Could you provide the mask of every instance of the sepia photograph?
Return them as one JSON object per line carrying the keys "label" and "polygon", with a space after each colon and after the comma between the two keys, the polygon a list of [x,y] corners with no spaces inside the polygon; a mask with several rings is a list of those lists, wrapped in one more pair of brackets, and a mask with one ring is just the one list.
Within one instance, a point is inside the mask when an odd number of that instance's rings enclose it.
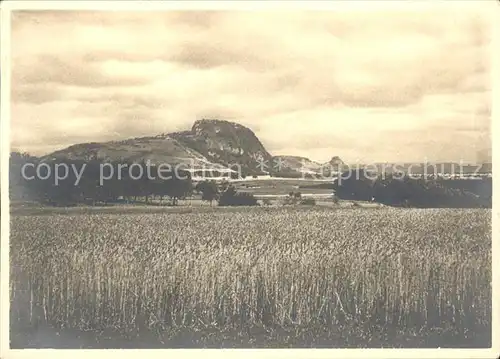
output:
{"label": "sepia photograph", "polygon": [[344,7],[250,6],[225,5],[182,8],[181,4],[154,9],[143,2],[106,2],[107,8],[76,1],[73,8],[14,6],[2,6],[2,321],[6,323],[2,351],[24,349],[490,349],[494,346],[494,298],[493,221],[498,218],[493,209],[493,11],[500,8],[487,1],[470,6],[416,2]]}

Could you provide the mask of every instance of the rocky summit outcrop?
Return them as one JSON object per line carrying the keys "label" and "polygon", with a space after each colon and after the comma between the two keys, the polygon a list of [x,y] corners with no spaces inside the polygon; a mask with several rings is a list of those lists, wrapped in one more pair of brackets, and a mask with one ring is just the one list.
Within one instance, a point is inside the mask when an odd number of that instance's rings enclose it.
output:
{"label": "rocky summit outcrop", "polygon": [[218,120],[209,120],[205,119],[196,121],[192,127],[191,131],[186,131],[169,134],[185,147],[195,150],[206,158],[211,162],[220,164],[238,170],[237,165],[243,174],[255,174],[263,172],[267,172],[268,166],[272,156],[265,148],[253,131],[242,125],[228,121]]}

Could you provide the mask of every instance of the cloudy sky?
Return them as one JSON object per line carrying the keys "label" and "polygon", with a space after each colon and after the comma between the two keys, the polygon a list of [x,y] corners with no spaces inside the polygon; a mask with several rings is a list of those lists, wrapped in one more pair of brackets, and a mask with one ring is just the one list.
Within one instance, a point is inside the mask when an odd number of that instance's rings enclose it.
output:
{"label": "cloudy sky", "polygon": [[217,118],[238,122],[251,128],[273,155],[302,155],[322,162],[336,155],[347,161],[391,161],[456,160],[475,161],[491,154],[490,127],[491,92],[490,77],[490,22],[478,12],[457,10],[453,11],[287,12],[18,12],[12,16],[12,73],[11,142],[13,148],[41,155],[80,142],[112,140],[189,129],[196,119]]}

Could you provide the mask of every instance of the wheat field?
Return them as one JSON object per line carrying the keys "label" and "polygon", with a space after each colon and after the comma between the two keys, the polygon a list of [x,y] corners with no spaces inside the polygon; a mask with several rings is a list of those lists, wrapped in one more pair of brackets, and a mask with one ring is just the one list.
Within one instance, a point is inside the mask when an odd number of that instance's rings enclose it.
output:
{"label": "wheat field", "polygon": [[11,274],[11,340],[16,339],[19,346],[28,345],[22,338],[31,331],[50,326],[59,333],[85,333],[88,347],[120,347],[120,337],[150,347],[322,347],[489,346],[491,341],[487,334],[491,328],[491,210],[403,209],[284,209],[243,208],[233,212],[173,213],[46,215],[12,216],[10,246]]}

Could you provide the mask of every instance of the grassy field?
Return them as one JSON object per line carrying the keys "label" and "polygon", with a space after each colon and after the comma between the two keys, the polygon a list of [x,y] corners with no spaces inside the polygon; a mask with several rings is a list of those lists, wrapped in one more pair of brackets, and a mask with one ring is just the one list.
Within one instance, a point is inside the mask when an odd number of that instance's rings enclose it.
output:
{"label": "grassy field", "polygon": [[216,210],[187,213],[79,213],[12,216],[10,245],[11,271],[11,347],[115,348],[120,347],[416,347],[488,347],[491,343],[491,210],[339,209],[313,208],[242,208],[230,211]]}
{"label": "grassy field", "polygon": [[303,194],[311,194],[332,195],[334,190],[330,189],[314,188],[320,184],[329,184],[325,181],[310,181],[301,179],[299,180],[289,179],[291,180],[250,180],[243,182],[234,182],[235,188],[238,190],[252,193],[256,196],[263,195],[285,195],[291,192],[295,192],[299,191]]}

